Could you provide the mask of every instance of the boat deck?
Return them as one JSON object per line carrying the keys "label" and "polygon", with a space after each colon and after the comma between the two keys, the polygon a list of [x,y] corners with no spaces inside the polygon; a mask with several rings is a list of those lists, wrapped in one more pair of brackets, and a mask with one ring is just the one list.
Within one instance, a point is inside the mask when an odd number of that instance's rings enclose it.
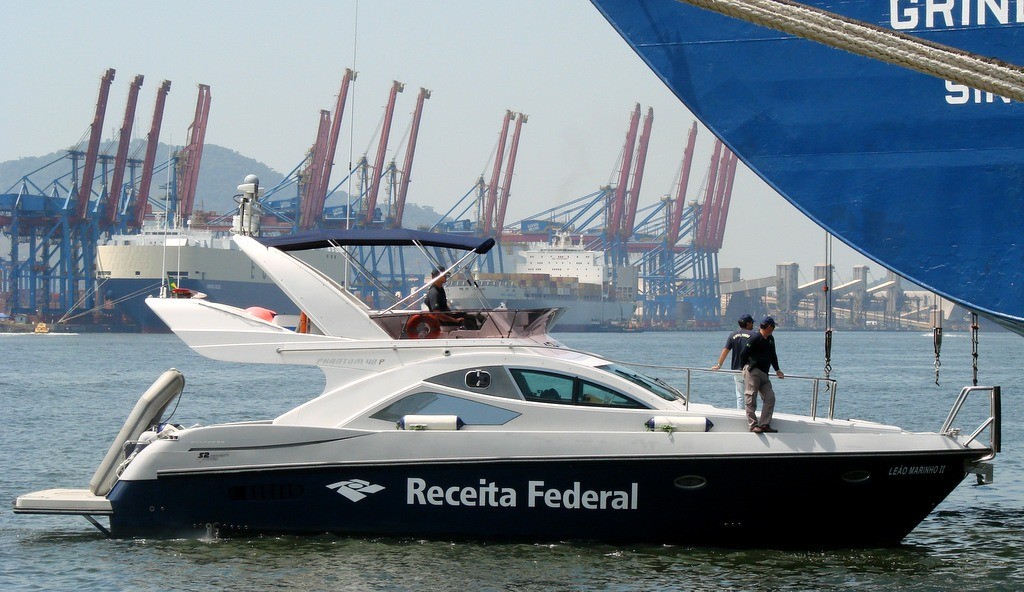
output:
{"label": "boat deck", "polygon": [[13,509],[14,513],[35,514],[96,515],[112,515],[113,511],[109,500],[105,497],[94,495],[89,489],[49,489],[26,494],[18,497],[15,501]]}

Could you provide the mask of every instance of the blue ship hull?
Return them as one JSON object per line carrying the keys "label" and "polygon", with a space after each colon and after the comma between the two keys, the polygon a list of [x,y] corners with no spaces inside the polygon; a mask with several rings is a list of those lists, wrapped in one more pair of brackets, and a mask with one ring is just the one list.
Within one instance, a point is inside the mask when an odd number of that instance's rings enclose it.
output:
{"label": "blue ship hull", "polygon": [[[616,29],[689,109],[761,178],[822,227],[858,251],[916,283],[1024,334],[1024,289],[1020,232],[1024,178],[1024,105],[886,63],[866,58],[671,0],[591,0]],[[956,0],[943,11],[926,13],[926,3],[913,0],[817,0],[805,4],[928,40],[1016,64],[1024,64],[1024,1],[1001,2],[1005,12],[972,0]]]}

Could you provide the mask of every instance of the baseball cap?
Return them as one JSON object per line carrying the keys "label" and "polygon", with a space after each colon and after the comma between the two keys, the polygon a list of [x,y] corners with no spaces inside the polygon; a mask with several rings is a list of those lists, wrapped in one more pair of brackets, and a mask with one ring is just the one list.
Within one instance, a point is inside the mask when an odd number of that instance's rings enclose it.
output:
{"label": "baseball cap", "polygon": [[745,314],[738,319],[738,324],[743,325],[747,323],[753,323],[753,317],[749,314]]}
{"label": "baseball cap", "polygon": [[776,326],[776,322],[774,320],[771,316],[767,316],[762,320],[761,324],[762,326],[766,325],[774,327]]}

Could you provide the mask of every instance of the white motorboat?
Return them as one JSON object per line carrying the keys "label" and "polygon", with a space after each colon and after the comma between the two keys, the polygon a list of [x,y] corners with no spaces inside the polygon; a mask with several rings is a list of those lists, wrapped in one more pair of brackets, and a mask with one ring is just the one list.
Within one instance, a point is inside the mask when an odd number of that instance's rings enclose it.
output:
{"label": "white motorboat", "polygon": [[[311,533],[543,541],[577,539],[686,544],[789,547],[875,546],[897,544],[971,472],[990,482],[993,458],[999,447],[999,387],[964,388],[945,425],[936,433],[912,433],[890,425],[831,418],[832,401],[823,417],[777,414],[772,422],[778,433],[750,433],[742,412],[690,402],[687,393],[614,362],[565,347],[546,333],[558,309],[473,311],[473,323],[445,325],[433,314],[399,305],[376,312],[292,253],[305,249],[393,244],[467,252],[462,262],[490,248],[494,241],[402,230],[322,233],[263,239],[240,235],[233,239],[299,307],[305,317],[291,330],[241,309],[204,299],[150,298],[148,304],[195,352],[222,361],[319,366],[327,378],[323,392],[280,416],[260,421],[186,428],[161,423],[161,416],[185,385],[181,373],[170,369],[142,396],[86,489],[55,489],[26,494],[15,500],[14,512],[83,515],[112,537]],[[978,393],[991,399],[991,413],[977,428],[959,429],[957,412],[965,397]]]}

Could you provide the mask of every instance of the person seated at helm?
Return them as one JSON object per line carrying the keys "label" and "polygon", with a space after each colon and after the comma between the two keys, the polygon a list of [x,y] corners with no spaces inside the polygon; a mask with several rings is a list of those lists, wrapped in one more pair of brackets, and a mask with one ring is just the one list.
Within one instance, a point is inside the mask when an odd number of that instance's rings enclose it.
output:
{"label": "person seated at helm", "polygon": [[464,325],[468,317],[465,313],[451,310],[444,287],[449,275],[444,267],[437,267],[431,271],[431,284],[425,296],[425,303],[427,308],[442,324],[451,325]]}

